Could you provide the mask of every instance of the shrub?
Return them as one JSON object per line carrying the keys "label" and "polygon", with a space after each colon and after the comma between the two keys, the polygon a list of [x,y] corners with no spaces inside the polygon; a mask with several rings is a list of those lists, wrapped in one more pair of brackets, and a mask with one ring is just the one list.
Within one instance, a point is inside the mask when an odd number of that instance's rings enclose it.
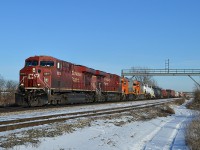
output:
{"label": "shrub", "polygon": [[161,106],[161,111],[162,111],[169,114],[175,114],[175,113],[174,109],[173,109],[167,105],[166,105],[162,107]]}
{"label": "shrub", "polygon": [[182,105],[185,101],[185,99],[183,98],[179,98],[181,99],[177,99],[174,103],[173,101],[173,104],[178,105]]}
{"label": "shrub", "polygon": [[[188,126],[186,132],[186,141],[190,149],[194,150],[198,150],[199,149],[200,141],[200,117],[198,118],[193,120]],[[198,89],[197,88],[194,92],[194,97],[193,101],[188,104],[187,107],[187,108],[191,109],[200,110],[200,90]]]}
{"label": "shrub", "polygon": [[194,92],[194,98],[192,102],[187,105],[187,108],[191,109],[200,110],[200,90],[198,89],[197,88]]}
{"label": "shrub", "polygon": [[186,141],[190,149],[195,150],[199,150],[200,142],[200,118],[193,120],[188,126],[186,132]]}
{"label": "shrub", "polygon": [[0,74],[0,106],[4,106],[13,105],[15,102],[15,94],[18,84],[17,82],[10,80],[5,80]]}

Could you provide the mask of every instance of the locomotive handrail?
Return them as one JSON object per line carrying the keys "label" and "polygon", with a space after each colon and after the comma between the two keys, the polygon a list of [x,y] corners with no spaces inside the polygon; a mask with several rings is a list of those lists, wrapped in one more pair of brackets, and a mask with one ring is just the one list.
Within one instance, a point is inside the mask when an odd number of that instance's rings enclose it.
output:
{"label": "locomotive handrail", "polygon": [[22,81],[24,82],[24,78],[27,78],[27,76],[23,76],[22,80],[20,80],[19,85],[23,82]]}
{"label": "locomotive handrail", "polygon": [[50,86],[44,81],[39,77],[39,79],[43,84],[43,86],[44,84],[46,88],[49,89],[50,89]]}

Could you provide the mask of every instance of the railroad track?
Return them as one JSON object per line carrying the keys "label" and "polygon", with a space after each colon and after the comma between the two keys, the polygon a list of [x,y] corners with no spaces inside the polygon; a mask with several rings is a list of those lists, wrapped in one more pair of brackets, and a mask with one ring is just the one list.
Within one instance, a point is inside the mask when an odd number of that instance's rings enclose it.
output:
{"label": "railroad track", "polygon": [[[131,102],[129,101],[106,101],[108,102],[103,102],[102,104],[102,102],[86,103],[79,103],[72,105],[73,104],[57,105],[46,105],[44,106],[30,107],[14,106],[0,107],[0,116],[1,114],[2,113],[18,112],[33,110],[46,110],[54,108],[65,108],[69,107],[72,108],[70,107],[83,106],[97,105],[106,104],[111,104],[116,103]],[[140,100],[133,100],[136,101],[142,101]],[[144,101],[146,100],[141,100]]]}
{"label": "railroad track", "polygon": [[62,122],[71,119],[75,119],[85,117],[90,117],[104,115],[109,114],[113,114],[120,113],[133,110],[134,109],[138,109],[152,107],[177,100],[178,99],[166,99],[166,101],[151,102],[151,103],[137,105],[131,106],[127,106],[114,108],[110,108],[97,110],[84,111],[82,112],[66,113],[53,115],[43,116],[28,118],[17,119],[13,120],[3,121],[0,122],[0,132],[18,129],[29,127],[53,123],[58,122]]}

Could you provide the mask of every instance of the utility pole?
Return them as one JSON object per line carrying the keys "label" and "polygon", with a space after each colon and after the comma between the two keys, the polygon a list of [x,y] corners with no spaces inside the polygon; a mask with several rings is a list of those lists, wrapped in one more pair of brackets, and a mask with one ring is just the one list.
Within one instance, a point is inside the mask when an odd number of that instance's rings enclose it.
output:
{"label": "utility pole", "polygon": [[165,60],[165,69],[169,74],[169,59],[167,60]]}

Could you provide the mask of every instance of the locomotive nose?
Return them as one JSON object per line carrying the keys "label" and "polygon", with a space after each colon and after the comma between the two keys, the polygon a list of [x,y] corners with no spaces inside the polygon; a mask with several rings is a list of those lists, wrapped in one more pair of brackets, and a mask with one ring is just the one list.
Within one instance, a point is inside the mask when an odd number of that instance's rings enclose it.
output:
{"label": "locomotive nose", "polygon": [[21,80],[20,85],[23,86],[24,86],[28,88],[33,87],[39,87],[41,84],[38,79],[39,79],[41,71],[40,69],[37,69],[37,67],[33,67],[29,66],[31,67],[27,67],[21,70],[20,73],[20,82]]}

